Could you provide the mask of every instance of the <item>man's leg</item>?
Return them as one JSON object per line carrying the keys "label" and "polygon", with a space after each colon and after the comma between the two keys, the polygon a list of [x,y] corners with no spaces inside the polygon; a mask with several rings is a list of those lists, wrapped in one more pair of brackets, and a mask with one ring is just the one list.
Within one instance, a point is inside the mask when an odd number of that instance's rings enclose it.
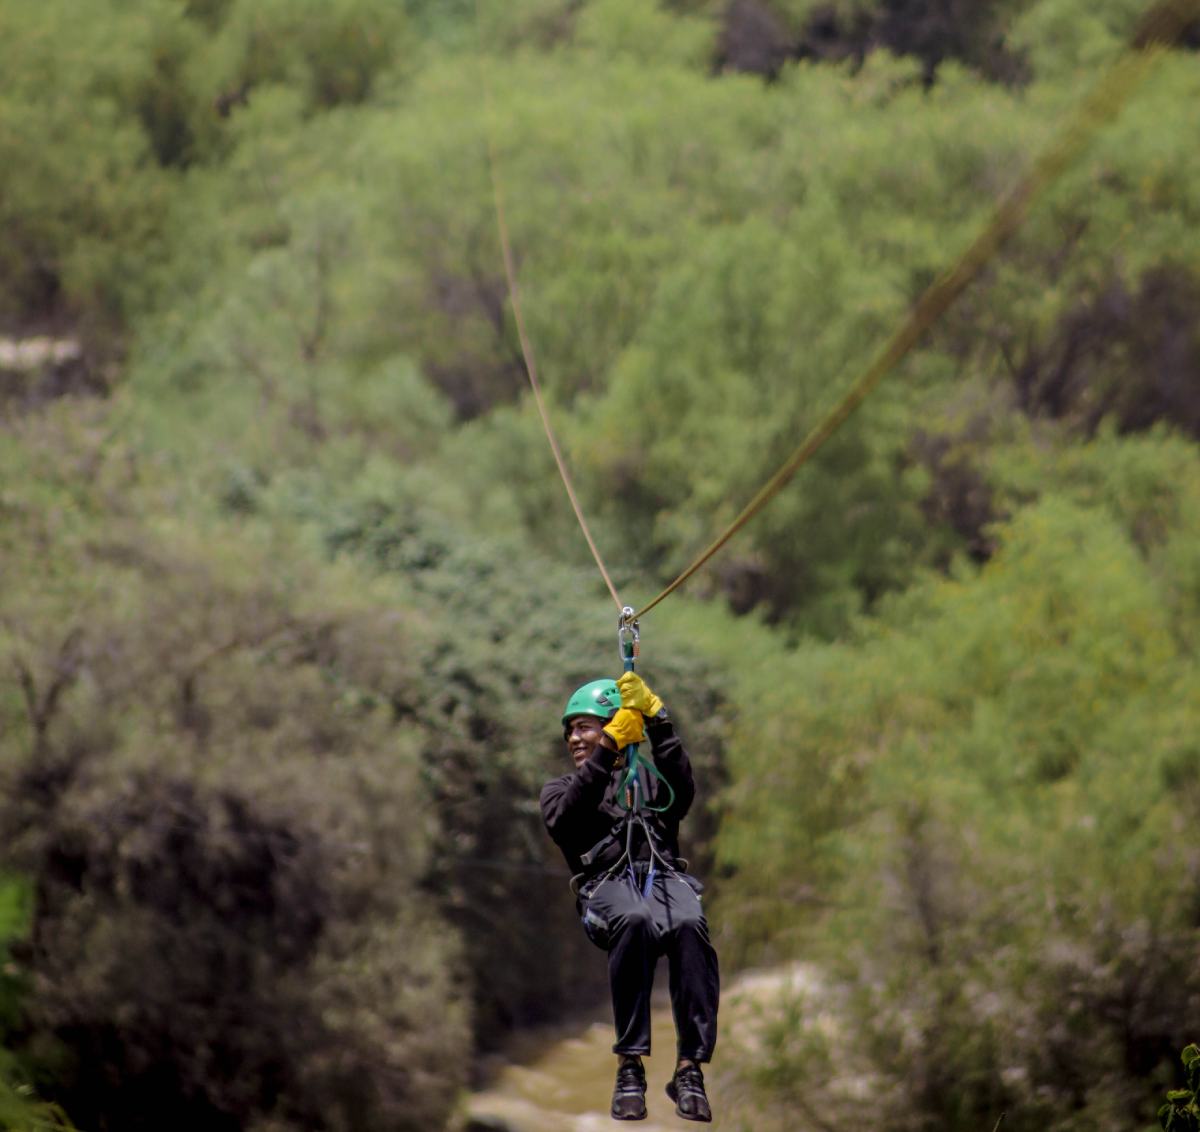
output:
{"label": "man's leg", "polygon": [[660,928],[662,950],[668,955],[672,1006],[678,1040],[678,1063],[666,1093],[676,1105],[676,1113],[686,1120],[708,1122],[712,1117],[700,1065],[710,1060],[715,1046],[719,992],[719,968],[697,892],[679,876],[666,875],[656,880],[652,896],[656,925]]}
{"label": "man's leg", "polygon": [[643,900],[625,878],[614,878],[604,882],[583,901],[585,926],[592,941],[607,949],[616,1038],[613,1049],[616,1054],[649,1055],[651,1046],[650,1017],[650,999],[659,943],[652,902]]}
{"label": "man's leg", "polygon": [[666,875],[657,878],[651,897],[655,913],[655,920],[661,934],[661,946],[669,961],[670,992],[678,1040],[678,1058],[704,1064],[711,1059],[717,1037],[717,1018],[719,1003],[719,967],[699,898],[688,882],[677,876]]}

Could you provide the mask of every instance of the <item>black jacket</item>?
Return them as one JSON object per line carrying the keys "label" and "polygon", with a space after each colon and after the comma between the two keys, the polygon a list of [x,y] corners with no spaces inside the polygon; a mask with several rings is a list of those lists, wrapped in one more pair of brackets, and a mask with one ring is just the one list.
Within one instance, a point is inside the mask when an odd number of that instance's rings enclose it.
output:
{"label": "black jacket", "polygon": [[[600,744],[577,770],[544,784],[540,796],[541,813],[548,832],[563,853],[572,874],[598,872],[612,861],[607,855],[585,867],[580,858],[606,839],[627,813],[617,802],[618,790],[625,773],[623,757],[617,767],[618,753]],[[660,844],[672,860],[678,856],[678,829],[694,798],[695,786],[690,761],[669,720],[647,722],[646,731],[654,764],[676,795],[668,810],[651,816],[661,839]],[[650,782],[646,800],[651,807],[666,804],[670,792],[652,775],[646,775]]]}

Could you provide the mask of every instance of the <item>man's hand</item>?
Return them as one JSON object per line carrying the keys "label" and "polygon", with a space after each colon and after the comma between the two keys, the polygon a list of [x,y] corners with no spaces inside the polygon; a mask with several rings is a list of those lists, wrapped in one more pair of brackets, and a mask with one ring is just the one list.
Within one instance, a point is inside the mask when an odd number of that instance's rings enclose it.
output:
{"label": "man's hand", "polygon": [[639,712],[622,706],[602,730],[616,744],[619,751],[633,743],[641,743],[645,738],[643,715]]}
{"label": "man's hand", "polygon": [[639,712],[644,716],[654,718],[664,707],[663,702],[635,672],[626,672],[616,680],[623,708]]}

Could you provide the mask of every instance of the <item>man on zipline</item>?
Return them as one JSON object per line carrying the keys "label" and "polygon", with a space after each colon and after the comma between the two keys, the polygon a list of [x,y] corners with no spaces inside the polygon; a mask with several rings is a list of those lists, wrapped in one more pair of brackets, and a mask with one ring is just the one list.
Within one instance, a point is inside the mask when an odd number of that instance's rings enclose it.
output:
{"label": "man on zipline", "polygon": [[[709,1061],[715,1045],[719,989],[718,963],[698,896],[703,886],[685,873],[678,855],[678,829],[694,798],[695,788],[690,762],[661,701],[634,672],[627,672],[617,681],[602,678],[583,685],[570,697],[562,717],[564,736],[576,770],[545,784],[540,795],[541,812],[549,834],[562,851],[574,876],[578,907],[589,940],[607,952],[617,1041],[613,1048],[619,1059],[611,1110],[614,1120],[644,1120],[646,1080],[641,1058],[651,1051],[650,998],[657,959],[665,953],[669,963],[669,986],[677,1036],[677,1065],[667,1092],[684,1120],[711,1121],[701,1065]],[[630,745],[649,737],[654,768],[640,767],[640,806],[622,755]]]}

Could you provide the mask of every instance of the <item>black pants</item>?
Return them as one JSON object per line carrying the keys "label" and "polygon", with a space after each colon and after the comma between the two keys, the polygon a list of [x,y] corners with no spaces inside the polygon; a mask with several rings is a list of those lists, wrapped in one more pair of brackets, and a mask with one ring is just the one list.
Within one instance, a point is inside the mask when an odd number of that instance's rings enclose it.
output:
{"label": "black pants", "polygon": [[[646,896],[642,896],[626,872],[593,888],[583,887],[580,901],[585,929],[591,941],[608,952],[610,984],[617,1038],[614,1053],[648,1055],[651,1049],[650,999],[656,964],[660,954],[668,957],[670,994],[676,1029],[678,1056],[702,1063],[710,1061],[715,1044],[719,993],[718,962],[698,896],[699,883],[681,874],[656,873]],[[644,880],[644,872],[638,875],[639,888]]]}

